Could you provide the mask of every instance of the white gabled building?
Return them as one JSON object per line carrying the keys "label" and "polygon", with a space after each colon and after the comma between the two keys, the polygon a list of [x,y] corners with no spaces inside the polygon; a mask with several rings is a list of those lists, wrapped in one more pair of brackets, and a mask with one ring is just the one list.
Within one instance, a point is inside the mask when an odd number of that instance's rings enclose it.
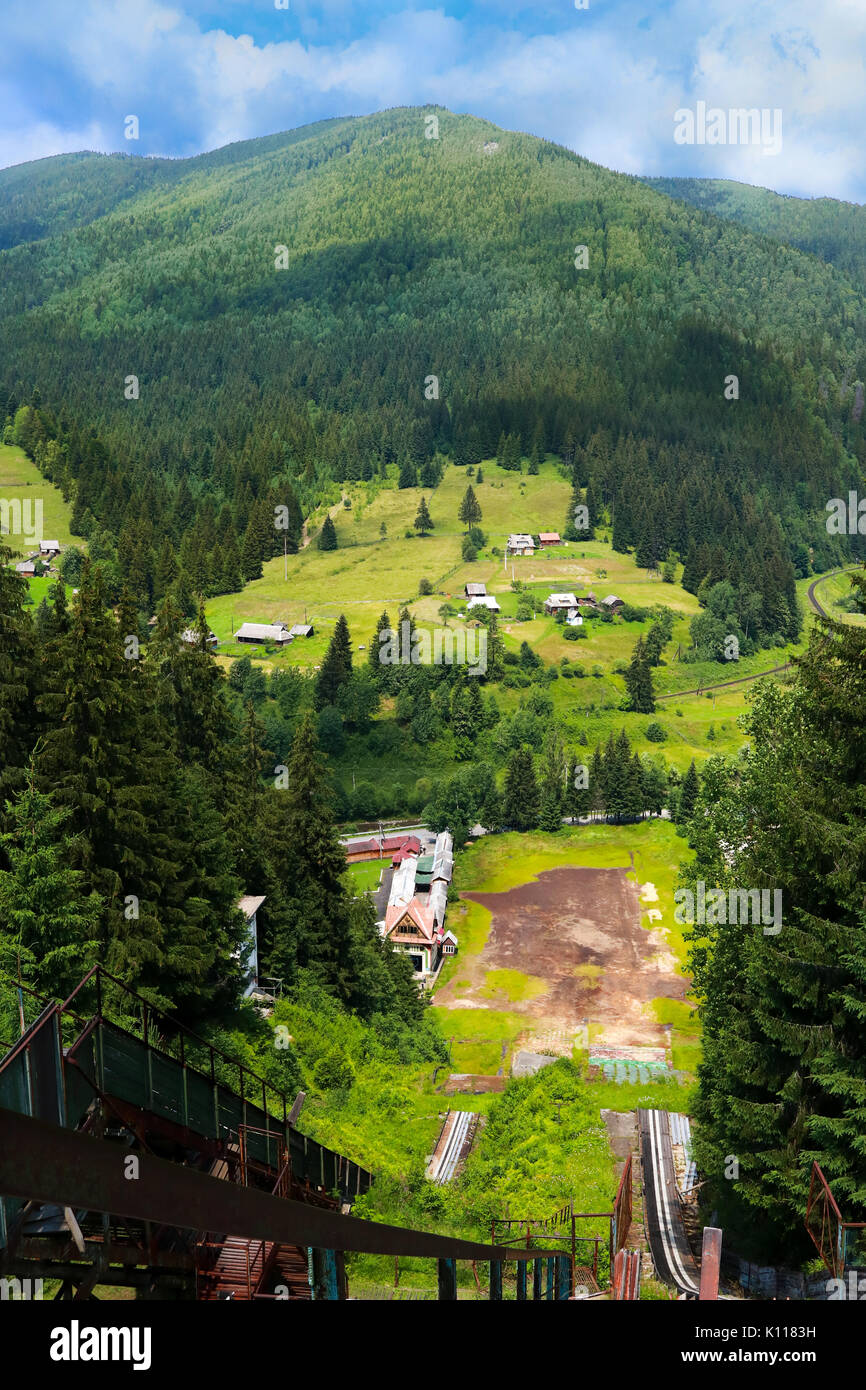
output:
{"label": "white gabled building", "polygon": [[508,553],[512,555],[534,555],[536,547],[532,535],[523,533],[513,533],[508,536],[507,547]]}
{"label": "white gabled building", "polygon": [[241,643],[254,643],[258,644],[273,643],[284,646],[293,640],[288,627],[284,624],[261,624],[244,622],[234,635],[234,640]]}

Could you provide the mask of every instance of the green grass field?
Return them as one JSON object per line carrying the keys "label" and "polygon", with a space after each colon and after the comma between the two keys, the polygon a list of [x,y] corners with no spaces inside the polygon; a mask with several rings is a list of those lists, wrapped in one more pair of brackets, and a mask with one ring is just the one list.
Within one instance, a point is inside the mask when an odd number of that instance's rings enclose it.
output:
{"label": "green grass field", "polygon": [[[557,679],[548,689],[568,742],[593,746],[624,726],[638,753],[661,753],[679,772],[713,753],[735,754],[745,739],[737,721],[747,707],[752,684],[744,683],[696,695],[679,693],[759,674],[784,665],[803,645],[767,650],[728,664],[684,662],[681,658],[690,643],[689,622],[700,609],[696,597],[636,566],[633,557],[614,552],[607,540],[573,543],[504,562],[504,540],[510,530],[562,529],[571,489],[551,459],[535,477],[506,472],[490,461],[483,463],[484,482],[476,486],[488,545],[472,566],[461,560],[462,527],[456,515],[467,481],[466,471],[449,465],[435,491],[398,490],[392,481],[354,484],[346,490],[352,507],[338,507],[336,521],[340,550],[320,553],[314,544],[318,526],[311,524],[312,545],[288,559],[288,579],[281,558],[267,563],[262,579],[248,584],[242,592],[209,600],[208,619],[223,643],[218,660],[226,665],[244,650],[270,670],[285,664],[314,669],[321,663],[340,611],[347,615],[358,661],[363,661],[383,609],[396,621],[399,606],[407,603],[417,624],[432,631],[443,622],[438,611],[445,602],[463,612],[463,586],[470,580],[484,582],[501,605],[500,626],[506,648],[516,652],[525,639],[550,665],[579,664],[584,676]],[[653,679],[659,702],[655,717],[622,712],[626,689],[621,672],[648,623],[584,621],[585,640],[566,641],[565,628],[546,616],[517,622],[518,597],[511,587],[513,575],[542,599],[553,590],[593,591],[600,598],[611,592],[638,607],[666,606],[676,614],[673,636]],[[242,620],[313,621],[317,632],[280,652],[237,647],[228,640]],[[406,749],[375,759],[362,747],[351,747],[341,760],[365,781],[382,775],[402,785],[413,782],[420,772]],[[426,496],[436,526],[431,536],[408,537],[421,495]],[[823,582],[818,591],[828,605],[844,595],[848,581],[838,575]],[[515,710],[527,692],[498,686],[496,694],[503,714]],[[663,744],[648,741],[645,730],[654,719],[667,735]],[[813,618],[805,597],[810,579],[797,584],[808,630]],[[436,592],[419,598],[420,579],[427,578]],[[447,759],[437,762],[440,776],[455,770]],[[455,632],[466,625],[455,615],[447,621]]]}
{"label": "green grass field", "polygon": [[346,870],[348,878],[355,894],[359,896],[364,892],[375,891],[378,887],[383,867],[387,860],[378,860],[363,861],[349,865]]}
{"label": "green grass field", "polygon": [[[41,538],[57,539],[62,546],[73,544],[86,550],[86,543],[80,537],[73,537],[69,529],[71,510],[58,488],[44,479],[36,467],[17,446],[0,444],[0,499],[35,504],[41,502],[42,512]],[[4,537],[4,543],[17,553],[27,553],[36,548],[36,544],[22,535],[11,534]],[[37,512],[34,504],[30,509],[30,516],[35,520]]]}

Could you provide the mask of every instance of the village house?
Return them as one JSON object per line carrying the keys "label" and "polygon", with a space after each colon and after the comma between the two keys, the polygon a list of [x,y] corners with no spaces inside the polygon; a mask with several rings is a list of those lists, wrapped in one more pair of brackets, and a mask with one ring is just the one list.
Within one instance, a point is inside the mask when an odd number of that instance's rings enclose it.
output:
{"label": "village house", "polygon": [[464,591],[467,598],[486,597],[486,586],[484,583],[470,582],[465,585]]}
{"label": "village house", "polygon": [[15,564],[15,572],[25,577],[32,577],[36,575],[35,561],[29,560],[20,562]]}
{"label": "village house", "polygon": [[578,610],[572,610],[567,614],[566,621],[566,625],[573,627],[583,626],[584,620]]}
{"label": "village house", "polygon": [[518,533],[509,535],[507,543],[507,553],[511,555],[524,555],[533,556],[535,552],[535,543],[532,536],[528,534]]}
{"label": "village house", "polygon": [[44,539],[40,542],[40,555],[49,557],[58,556],[61,552],[60,542],[54,539],[50,540]]}
{"label": "village house", "polygon": [[394,869],[384,917],[379,924],[382,935],[395,949],[405,951],[419,977],[423,980],[436,973],[443,956],[456,954],[458,944],[456,936],[444,927],[448,889],[453,873],[453,843],[451,835],[446,831],[437,836],[433,854],[422,856],[409,855]]}
{"label": "village house", "polygon": [[580,596],[577,600],[577,604],[578,608],[596,608],[598,604],[597,596],[590,590],[586,595]]}
{"label": "village house", "polygon": [[545,611],[549,616],[561,612],[567,613],[576,611],[578,607],[578,598],[572,593],[554,593],[549,595],[544,605]]}
{"label": "village house", "polygon": [[468,611],[478,607],[483,607],[493,612],[497,613],[501,611],[498,601],[492,596],[482,595],[484,596],[474,596],[470,598],[466,606]]}
{"label": "village house", "polygon": [[290,629],[290,636],[293,638],[308,638],[314,636],[314,628],[312,624],[295,624]]}
{"label": "village house", "polygon": [[613,613],[619,613],[624,605],[624,601],[612,594],[605,597],[602,601],[602,607]]}
{"label": "village house", "polygon": [[375,836],[350,841],[346,847],[346,856],[348,864],[374,859],[387,858],[395,865],[408,855],[419,855],[421,847],[420,841],[416,836],[400,833],[389,837]]}
{"label": "village house", "polygon": [[542,547],[556,546],[561,544],[561,538],[559,533],[542,533],[539,533],[539,545]]}
{"label": "village house", "polygon": [[273,643],[279,645],[286,645],[293,640],[286,624],[281,623],[273,624],[261,624],[244,622],[234,635],[236,642],[258,644]]}

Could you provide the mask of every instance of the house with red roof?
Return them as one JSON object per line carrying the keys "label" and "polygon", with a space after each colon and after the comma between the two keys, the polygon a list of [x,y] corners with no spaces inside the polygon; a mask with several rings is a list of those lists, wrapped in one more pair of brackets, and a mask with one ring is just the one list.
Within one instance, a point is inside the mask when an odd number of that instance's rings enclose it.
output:
{"label": "house with red roof", "polygon": [[382,935],[396,949],[406,952],[416,972],[422,980],[435,973],[444,954],[455,954],[457,947],[457,938],[445,929],[448,885],[453,874],[453,842],[449,832],[443,832],[437,837],[434,853],[426,856],[406,855],[395,868],[384,918],[379,924]]}

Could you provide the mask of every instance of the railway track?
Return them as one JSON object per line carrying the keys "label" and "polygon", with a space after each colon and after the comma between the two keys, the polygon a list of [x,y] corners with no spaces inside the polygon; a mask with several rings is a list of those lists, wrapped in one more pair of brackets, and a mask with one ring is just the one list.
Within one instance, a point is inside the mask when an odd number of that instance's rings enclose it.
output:
{"label": "railway track", "polygon": [[[751,682],[767,676],[785,673],[792,665],[791,661],[747,676],[697,687],[693,689],[675,692],[656,694],[656,702],[678,698],[689,695],[702,695],[709,691],[719,690]],[[842,567],[822,575],[815,579],[807,591],[807,597],[814,611],[821,617],[829,617],[827,611],[815,596],[815,590],[818,585],[837,574],[846,572]]]}

